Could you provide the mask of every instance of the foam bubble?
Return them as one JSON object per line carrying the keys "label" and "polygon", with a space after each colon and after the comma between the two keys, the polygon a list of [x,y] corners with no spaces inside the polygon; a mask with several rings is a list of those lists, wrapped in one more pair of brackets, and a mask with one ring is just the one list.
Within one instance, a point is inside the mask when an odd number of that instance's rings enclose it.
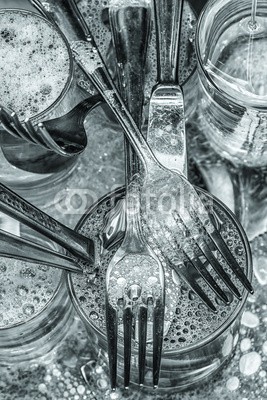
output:
{"label": "foam bubble", "polygon": [[1,269],[0,273],[1,287],[1,292],[0,297],[2,302],[1,307],[0,328],[9,327],[15,324],[25,322],[35,315],[39,314],[46,305],[51,299],[59,284],[62,272],[54,268],[47,267],[46,273],[47,279],[45,286],[43,284],[43,279],[42,270],[43,266],[39,265],[34,265],[18,260],[5,259],[1,259],[1,263],[5,263],[6,269]]}
{"label": "foam bubble", "polygon": [[0,89],[1,104],[16,112],[21,120],[32,117],[44,111],[57,100],[66,85],[69,75],[70,64],[68,50],[64,40],[49,22],[35,14],[12,10],[5,11],[1,10],[0,17],[0,73],[2,78]]}

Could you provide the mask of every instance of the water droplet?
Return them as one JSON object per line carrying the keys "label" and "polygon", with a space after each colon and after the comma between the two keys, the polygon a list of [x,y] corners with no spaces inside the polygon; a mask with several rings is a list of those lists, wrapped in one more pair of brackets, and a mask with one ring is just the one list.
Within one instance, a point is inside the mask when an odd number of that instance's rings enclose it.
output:
{"label": "water droplet", "polygon": [[245,311],[243,314],[241,321],[241,325],[242,324],[247,327],[252,328],[256,328],[259,324],[259,320],[258,316],[249,311]]}
{"label": "water droplet", "polygon": [[244,375],[248,376],[253,374],[258,371],[262,362],[261,356],[256,352],[251,352],[244,355],[240,358],[239,366],[240,372]]}
{"label": "water droplet", "polygon": [[248,338],[244,338],[240,343],[240,350],[243,352],[248,351],[251,347],[251,340]]}
{"label": "water droplet", "polygon": [[228,390],[233,391],[237,390],[239,386],[239,382],[240,383],[238,378],[236,377],[232,377],[227,380],[226,385]]}

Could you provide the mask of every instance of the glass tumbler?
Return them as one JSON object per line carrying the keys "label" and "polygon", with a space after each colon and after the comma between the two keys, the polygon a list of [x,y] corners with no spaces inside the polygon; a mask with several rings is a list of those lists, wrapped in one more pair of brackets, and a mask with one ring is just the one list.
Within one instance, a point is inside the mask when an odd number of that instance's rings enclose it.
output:
{"label": "glass tumbler", "polygon": [[[64,115],[83,99],[84,95],[76,85],[75,72],[69,45],[63,33],[50,21],[33,7],[26,0],[10,4],[11,8],[5,3],[0,3],[0,18],[2,22],[2,29],[0,38],[1,76],[2,83],[1,104],[9,109],[16,111],[22,123],[27,116],[34,126],[43,121]],[[72,171],[77,161],[77,156],[71,157],[64,157],[23,139],[14,137],[0,126],[0,134],[1,152],[0,156],[1,174],[1,181],[27,198],[31,200],[45,196],[47,191],[50,191]],[[8,70],[5,65],[13,65]],[[4,50],[10,47],[9,52]]]}
{"label": "glass tumbler", "polygon": [[[196,49],[198,66],[199,84],[198,128],[200,137],[202,136],[206,144],[202,149],[197,149],[201,156],[207,175],[211,176],[211,191],[223,198],[222,192],[227,192],[226,202],[235,212],[245,229],[250,240],[265,232],[267,214],[266,209],[267,153],[267,77],[265,68],[267,37],[267,9],[266,2],[259,0],[255,2],[248,0],[235,1],[231,0],[211,0],[205,6],[199,19],[196,37]],[[225,190],[221,190],[223,183]]]}
{"label": "glass tumbler", "polygon": [[[67,291],[65,271],[29,262],[0,257],[0,275],[1,279],[0,294],[0,366],[6,366],[21,362],[28,362],[46,354],[59,344],[68,332],[74,317],[74,309]],[[20,226],[20,236],[28,239],[57,251],[55,244],[40,235],[34,234],[26,226]]]}
{"label": "glass tumbler", "polygon": [[197,28],[196,47],[200,85],[200,105],[199,109],[201,129],[207,137],[216,152],[236,165],[242,165],[250,168],[257,167],[267,166],[267,74],[264,66],[267,58],[266,48],[267,44],[267,6],[264,0],[257,0],[256,15],[252,10],[252,0],[235,1],[231,0],[212,0],[207,3],[200,16]]}
{"label": "glass tumbler", "polygon": [[[166,306],[165,331],[159,387],[160,394],[179,391],[196,385],[206,379],[221,368],[231,357],[238,341],[240,320],[247,295],[238,282],[233,278],[242,295],[242,301],[238,301],[227,291],[230,303],[228,308],[210,292],[209,293],[218,310],[217,314],[210,312],[190,288],[175,275],[165,263],[165,273],[166,297]],[[95,238],[96,248],[96,266],[95,271],[89,271],[81,278],[77,276],[69,276],[68,280],[70,293],[76,309],[78,313],[84,321],[91,339],[96,359],[101,355],[102,364],[107,366],[107,343],[105,323],[105,276],[107,267],[117,247],[113,250],[102,252],[102,242],[101,238],[106,214],[124,197],[124,189],[120,189],[110,194],[105,196],[89,209],[77,225],[77,229],[84,234]],[[208,201],[212,201],[213,209],[221,221],[221,233],[228,244],[233,246],[232,251],[239,255],[239,260],[250,280],[252,275],[250,248],[243,230],[231,212],[220,202],[206,193],[200,191],[201,196]],[[138,388],[138,349],[136,341],[132,351],[131,378],[130,392]],[[151,342],[148,342],[147,353],[145,383],[145,390],[155,393],[152,388],[152,365]],[[119,324],[118,359],[118,377],[123,378],[123,355],[122,326]],[[118,383],[123,388],[123,379]],[[83,374],[87,373],[84,367]]]}

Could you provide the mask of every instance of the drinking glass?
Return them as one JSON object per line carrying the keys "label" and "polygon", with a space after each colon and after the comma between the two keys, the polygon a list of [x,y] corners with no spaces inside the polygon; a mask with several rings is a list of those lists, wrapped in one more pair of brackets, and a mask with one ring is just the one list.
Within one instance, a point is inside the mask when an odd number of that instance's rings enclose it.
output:
{"label": "drinking glass", "polygon": [[[1,151],[0,158],[1,172],[0,176],[3,183],[15,190],[25,197],[31,200],[39,200],[45,204],[47,193],[58,188],[58,184],[64,180],[71,172],[74,168],[77,162],[77,156],[71,157],[64,157],[27,141],[13,137],[0,126],[0,135]],[[61,77],[61,72],[57,71],[59,84],[59,88],[54,96],[42,103],[47,93],[41,98],[34,100],[38,103],[37,112],[33,109],[31,110],[30,119],[34,126],[43,121],[64,115],[85,97],[76,84],[76,74],[72,59],[71,52],[67,40],[61,31],[50,21],[33,7],[27,0],[9,3],[0,2],[0,17],[6,15],[21,15],[33,22],[33,28],[43,29],[56,39],[62,47],[58,49],[58,57],[66,57],[66,65]],[[38,86],[38,74],[28,68],[26,63],[24,67],[21,79],[28,74],[33,74],[32,79],[36,79],[36,86]],[[24,86],[20,85],[18,94],[24,102],[24,97],[31,95]],[[22,52],[22,57],[30,51],[31,42],[25,46],[21,45],[17,52]],[[42,51],[44,51],[45,43],[42,43],[40,49],[40,69],[44,69]],[[46,63],[47,75],[51,74],[51,86],[55,79],[52,72],[49,69],[49,63],[46,57]],[[30,33],[31,27],[29,25],[29,33],[25,32],[25,25],[19,35],[24,35],[31,41]],[[16,70],[14,67],[14,80],[20,80],[20,76],[16,76]],[[6,106],[4,97],[0,102]],[[34,47],[33,52],[37,53],[39,49]],[[37,46],[33,39],[32,46]],[[47,44],[47,52],[49,55],[49,49]],[[2,37],[2,45],[5,39]],[[8,108],[12,109],[12,103]],[[21,92],[25,89],[25,93]],[[19,43],[20,37],[17,40]]]}
{"label": "drinking glass", "polygon": [[236,164],[240,164],[249,167],[261,167],[267,165],[267,148],[266,144],[267,134],[266,124],[267,114],[267,75],[263,68],[267,38],[267,10],[266,3],[261,0],[257,1],[257,11],[255,27],[252,26],[252,0],[235,1],[231,0],[211,0],[206,5],[199,19],[196,44],[199,71],[201,98],[201,114],[202,128],[216,151]]}
{"label": "drinking glass", "polygon": [[[266,56],[267,32],[267,5],[263,0],[242,0],[238,1],[228,0],[211,0],[205,6],[199,18],[196,36],[196,49],[198,65],[199,86],[198,129],[206,139],[206,143],[196,155],[197,161],[206,163],[205,172],[212,178],[211,186],[217,186],[215,190],[223,196],[226,192],[229,196],[229,203],[242,223],[250,239],[252,239],[265,231],[266,222],[265,189],[266,185],[267,147],[267,76],[264,68]],[[209,159],[210,165],[203,158]],[[224,191],[220,190],[224,184]]]}
{"label": "drinking glass", "polygon": [[[163,392],[179,391],[193,386],[201,382],[222,367],[232,355],[238,340],[240,319],[247,295],[239,285],[242,295],[242,301],[233,298],[228,291],[230,303],[229,308],[224,305],[210,293],[218,308],[218,314],[214,314],[207,310],[198,298],[185,283],[179,280],[165,264],[166,291],[171,290],[172,296],[168,294],[172,306],[166,302],[166,313],[164,346],[159,386],[159,390]],[[116,249],[103,253],[101,237],[106,215],[116,203],[124,197],[124,189],[120,189],[110,194],[105,196],[89,209],[78,223],[77,229],[87,235],[95,238],[96,246],[96,270],[88,272],[81,279],[77,276],[69,276],[68,281],[70,293],[76,309],[86,326],[92,341],[92,347],[96,353],[95,358],[98,359],[100,350],[103,365],[107,366],[107,340],[105,330],[105,279],[106,269]],[[213,200],[214,209],[222,221],[221,227],[223,236],[229,245],[234,245],[233,251],[237,254],[242,255],[240,260],[250,280],[252,275],[251,258],[248,242],[242,228],[233,215],[223,204],[206,193],[204,197],[208,200]],[[135,346],[133,350],[131,372],[131,381],[133,390],[138,384],[138,352]],[[145,385],[147,390],[152,387],[152,359],[151,348],[148,348],[146,378]],[[118,356],[118,370],[120,379],[123,375],[123,346],[119,339]],[[82,372],[86,375],[86,365]],[[121,325],[118,330],[121,334]],[[121,378],[120,385],[124,382]]]}
{"label": "drinking glass", "polygon": [[[68,294],[66,283],[66,272],[58,269],[32,263],[0,257],[0,277],[1,281],[0,294],[0,366],[7,366],[11,364],[22,362],[28,362],[46,354],[54,348],[66,335],[72,323],[74,316],[74,309]],[[20,236],[36,242],[57,251],[55,244],[40,235],[33,233],[26,226],[20,226]]]}

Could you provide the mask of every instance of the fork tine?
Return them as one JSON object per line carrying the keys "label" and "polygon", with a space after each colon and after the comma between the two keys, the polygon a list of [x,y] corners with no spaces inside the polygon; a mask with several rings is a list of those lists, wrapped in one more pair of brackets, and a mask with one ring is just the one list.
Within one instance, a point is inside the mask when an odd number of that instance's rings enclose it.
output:
{"label": "fork tine", "polygon": [[[202,280],[202,278],[198,271],[195,268],[193,264],[189,261],[184,261],[186,262],[182,262],[178,265],[176,265],[172,264],[173,269],[176,271],[179,276],[187,282],[188,286],[190,286],[195,293],[200,297],[203,302],[212,312],[217,313],[217,310],[213,303],[206,294],[197,282],[197,280]],[[194,272],[194,274],[192,274],[192,269]]]}
{"label": "fork tine", "polygon": [[[225,260],[233,272],[247,290],[252,294],[254,293],[253,287],[246,276],[244,272],[233,255],[221,236],[218,230],[214,227],[213,231],[211,232],[208,231],[206,226],[203,226],[200,219],[195,211],[192,211],[198,223],[202,225],[206,233],[210,239],[213,244],[217,249]],[[209,212],[210,219],[213,221],[214,216]]]}
{"label": "fork tine", "polygon": [[[190,275],[189,271],[193,269],[195,276],[196,274],[198,275],[198,279],[203,279],[196,268],[195,267],[190,261],[187,256],[186,258],[187,261],[182,262],[181,260],[177,265],[171,262],[171,267],[175,270],[180,277],[185,280],[190,287],[194,290],[206,305],[209,309],[215,313],[217,313],[217,309],[216,308],[212,302],[203,290],[192,278],[192,272]],[[160,246],[156,238],[154,237],[153,236],[153,240],[156,245],[161,253],[164,258],[164,254],[160,251]],[[189,265],[185,268],[184,262]],[[162,238],[166,237],[166,235],[164,236],[163,234]],[[167,231],[167,229],[165,226],[165,230]]]}
{"label": "fork tine", "polygon": [[203,253],[205,257],[209,262],[212,267],[217,273],[224,282],[231,292],[235,295],[238,300],[239,300],[243,299],[239,291],[232,281],[229,276],[224,270],[221,265],[213,254],[209,247],[206,243],[202,242],[204,243],[198,244],[199,248]]}
{"label": "fork tine", "polygon": [[18,132],[19,136],[25,140],[28,141],[30,140],[31,142],[31,138],[26,129],[24,128],[17,115],[15,112],[12,112],[10,116],[11,122],[11,123]]}
{"label": "fork tine", "polygon": [[10,118],[10,114],[2,107],[0,107],[0,121],[7,132],[9,132],[12,136],[19,137],[20,137],[19,133],[17,131],[11,124]]}
{"label": "fork tine", "polygon": [[138,358],[139,370],[139,386],[143,386],[144,382],[145,370],[146,348],[147,334],[147,307],[141,305],[139,309],[139,319],[138,317],[139,325],[139,353]]}
{"label": "fork tine", "polygon": [[50,149],[52,149],[59,154],[65,156],[69,154],[65,152],[64,149],[57,144],[50,135],[47,129],[43,123],[40,123],[39,122],[37,131],[42,139],[46,147],[47,147]]}
{"label": "fork tine", "polygon": [[229,305],[229,300],[227,296],[217,283],[209,272],[206,267],[201,261],[199,258],[195,257],[190,257],[185,253],[190,261],[198,271],[203,278],[210,287],[214,292],[216,294],[217,294],[226,305]]}
{"label": "fork tine", "polygon": [[106,322],[107,336],[108,346],[109,366],[111,386],[112,390],[116,390],[117,372],[117,340],[118,336],[117,313],[115,309],[112,307],[107,298],[106,303]]}
{"label": "fork tine", "polygon": [[[194,248],[198,246],[196,242],[193,238],[189,238],[190,234],[186,225],[178,213],[174,211],[173,216],[177,223],[181,223],[184,227],[185,231],[188,231],[187,240],[183,247],[182,251],[184,256],[195,268],[199,273],[214,292],[218,296],[219,296],[224,303],[228,305],[229,303],[228,297],[217,283],[209,272],[206,267],[196,255]],[[175,237],[174,237],[176,243],[178,248],[179,244]],[[170,232],[168,228],[165,227],[165,231]]]}
{"label": "fork tine", "polygon": [[164,296],[162,301],[162,298],[157,299],[156,304],[154,307],[153,318],[153,384],[154,388],[158,388],[159,377],[160,373],[161,357],[163,343],[164,321],[164,310],[165,312]]}
{"label": "fork tine", "polygon": [[26,118],[24,122],[27,129],[27,131],[33,142],[42,146],[42,147],[46,147],[44,142],[43,141],[39,139],[37,132],[32,123],[30,120],[31,119]]}
{"label": "fork tine", "polygon": [[[198,251],[207,259],[212,267],[217,273],[218,275],[224,282],[230,290],[238,299],[242,298],[238,290],[222,267],[219,262],[213,254],[211,250],[206,242],[205,238],[200,239],[198,238],[193,238],[189,241],[194,245],[192,246],[197,246]],[[226,295],[213,278],[207,270],[204,264],[202,264],[200,260],[194,256],[190,258],[187,253],[187,255],[191,260],[193,264],[196,263],[196,267],[200,273],[209,285],[221,298],[225,304],[230,304]],[[184,227],[184,229],[188,231],[188,229],[182,218],[181,218],[177,212],[174,212],[173,215],[175,221],[181,223]],[[197,215],[195,215],[196,220],[201,223]],[[191,247],[188,251],[192,252]],[[214,251],[216,248],[214,244]],[[214,222],[214,216],[212,220]],[[212,246],[213,244],[212,240],[211,242]]]}
{"label": "fork tine", "polygon": [[214,231],[208,234],[215,245],[216,247],[224,258],[229,266],[240,281],[247,290],[252,294],[254,293],[253,287],[252,286],[247,277],[235,258],[226,244],[219,233],[215,228]]}
{"label": "fork tine", "polygon": [[133,317],[132,310],[130,306],[126,306],[123,313],[124,338],[124,385],[125,389],[129,389],[130,377],[131,355],[132,330],[132,325]]}

